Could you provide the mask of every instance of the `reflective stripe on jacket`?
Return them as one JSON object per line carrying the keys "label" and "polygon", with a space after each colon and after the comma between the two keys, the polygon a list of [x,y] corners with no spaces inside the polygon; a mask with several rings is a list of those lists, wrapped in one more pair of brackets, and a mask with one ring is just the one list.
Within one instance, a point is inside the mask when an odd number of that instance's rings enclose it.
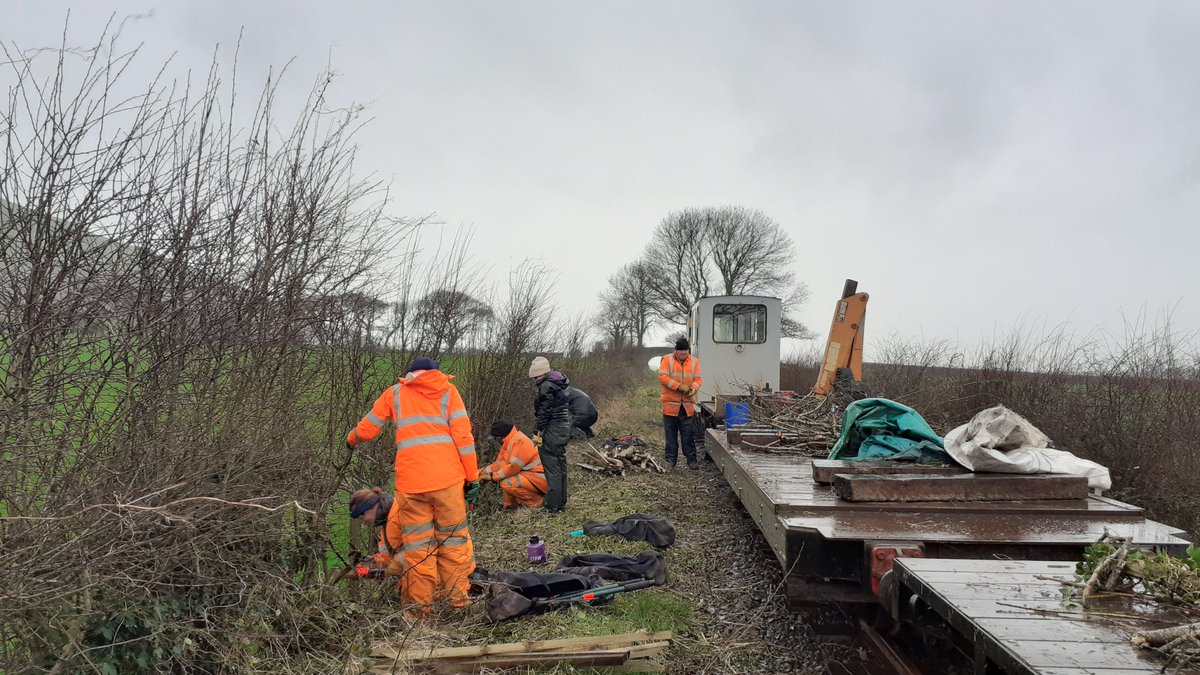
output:
{"label": "reflective stripe on jacket", "polygon": [[699,360],[690,354],[684,362],[680,363],[672,354],[664,355],[660,361],[658,373],[661,391],[662,414],[669,416],[678,416],[681,405],[688,416],[694,415],[695,395],[687,396],[681,390],[693,385],[697,390],[702,384]]}
{"label": "reflective stripe on jacket", "polygon": [[527,436],[514,427],[504,439],[496,460],[487,467],[493,481],[497,481],[529,471],[543,473],[544,469],[537,449]]}
{"label": "reflective stripe on jacket", "polygon": [[419,494],[443,489],[477,479],[477,460],[470,422],[459,392],[450,382],[451,377],[435,369],[417,373],[411,380],[404,380],[385,391],[376,401],[371,410],[348,435],[347,441],[353,446],[372,440],[379,435],[385,422],[393,422],[396,426],[396,494]]}
{"label": "reflective stripe on jacket", "polygon": [[391,496],[385,495],[380,503],[382,507],[386,502],[387,514],[381,523],[377,517],[375,526],[379,531],[379,539],[377,552],[374,556],[374,561],[377,567],[386,567],[392,560],[394,555],[399,549],[402,540],[400,526],[395,507],[395,502]]}

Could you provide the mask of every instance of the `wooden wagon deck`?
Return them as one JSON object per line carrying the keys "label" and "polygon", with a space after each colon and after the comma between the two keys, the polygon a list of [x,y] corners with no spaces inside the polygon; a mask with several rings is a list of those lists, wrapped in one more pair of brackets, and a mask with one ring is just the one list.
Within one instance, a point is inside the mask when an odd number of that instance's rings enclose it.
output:
{"label": "wooden wagon deck", "polygon": [[[1045,561],[917,559],[897,559],[893,568],[899,594],[898,611],[909,614],[932,609],[973,648],[975,674],[982,675],[999,671],[1011,675],[1110,675],[1161,672],[1166,660],[1152,651],[1131,646],[1130,639],[1137,630],[1159,628],[1189,622],[1191,618],[1181,612],[1122,598],[1110,598],[1088,601],[1088,611],[1063,605],[1063,586],[1054,579],[1073,581],[1074,563]],[[1140,620],[1114,619],[1112,615],[1136,617]],[[1188,669],[1179,672],[1197,674],[1200,670]],[[913,595],[922,602],[912,603]]]}
{"label": "wooden wagon deck", "polygon": [[1077,560],[1083,548],[1099,539],[1104,533],[1131,538],[1137,545],[1182,553],[1188,543],[1178,529],[1145,519],[1142,508],[1094,495],[1085,499],[1065,500],[986,502],[850,502],[839,499],[828,485],[814,483],[810,457],[791,454],[761,452],[727,442],[724,430],[707,430],[706,448],[763,534],[796,585],[788,595],[827,600],[870,600],[861,591],[869,586],[870,573],[863,545],[868,542],[893,541],[921,543],[927,557],[964,558],[1006,557],[1020,559]]}

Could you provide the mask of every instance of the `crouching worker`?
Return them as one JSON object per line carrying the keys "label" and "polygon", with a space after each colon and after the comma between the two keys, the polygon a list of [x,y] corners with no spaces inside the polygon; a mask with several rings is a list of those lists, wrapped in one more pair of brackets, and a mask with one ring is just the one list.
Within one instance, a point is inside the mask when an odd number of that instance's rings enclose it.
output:
{"label": "crouching worker", "polygon": [[480,479],[497,482],[502,490],[503,507],[514,508],[519,506],[538,507],[543,506],[547,485],[544,470],[538,451],[529,438],[508,421],[499,419],[491,426],[490,435],[503,441],[496,461],[480,471]]}
{"label": "crouching worker", "polygon": [[467,502],[474,503],[479,491],[475,447],[469,419],[459,392],[433,360],[419,357],[399,382],[381,394],[370,411],[349,434],[346,442],[351,448],[378,437],[385,423],[395,424],[395,494],[385,529],[389,551],[393,556],[388,572],[399,575],[401,595],[415,617],[427,615],[435,600],[447,600],[454,608],[468,605],[469,576],[474,570],[473,547],[467,527]]}
{"label": "crouching worker", "polygon": [[[379,542],[377,551],[372,558],[372,568],[386,569],[395,561],[391,552],[399,547],[392,544],[399,544],[401,535],[399,521],[389,519],[394,502],[393,497],[383,492],[380,486],[368,489],[360,489],[352,494],[349,506],[351,519],[376,528],[379,532]],[[397,576],[401,570],[397,564],[395,571]]]}

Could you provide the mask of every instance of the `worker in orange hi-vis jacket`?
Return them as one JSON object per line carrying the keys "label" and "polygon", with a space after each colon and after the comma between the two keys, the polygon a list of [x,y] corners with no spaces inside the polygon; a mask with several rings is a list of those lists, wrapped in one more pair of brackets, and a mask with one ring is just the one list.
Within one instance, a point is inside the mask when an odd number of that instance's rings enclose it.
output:
{"label": "worker in orange hi-vis jacket", "polygon": [[490,427],[490,435],[503,441],[495,462],[480,470],[480,479],[497,482],[501,489],[504,508],[514,508],[519,506],[538,507],[543,506],[547,485],[539,452],[530,439],[507,420],[498,420]]}
{"label": "worker in orange hi-vis jacket", "polygon": [[435,599],[446,599],[454,608],[468,605],[469,576],[474,570],[473,548],[467,525],[467,503],[474,505],[479,489],[476,453],[469,419],[459,392],[433,360],[424,357],[416,359],[408,373],[379,397],[368,414],[348,433],[347,444],[351,448],[378,437],[385,423],[392,422],[396,428],[396,490],[387,528],[398,526],[399,537],[391,537],[392,547],[398,543],[402,554],[390,561],[387,572],[399,576],[402,597],[417,617],[427,616]]}
{"label": "worker in orange hi-vis jacket", "polygon": [[660,396],[665,436],[665,459],[669,468],[674,468],[677,462],[680,437],[689,469],[699,469],[695,440],[696,412],[695,408],[696,394],[700,389],[702,381],[699,360],[690,353],[690,345],[686,337],[676,341],[674,352],[661,357],[658,373],[661,391]]}

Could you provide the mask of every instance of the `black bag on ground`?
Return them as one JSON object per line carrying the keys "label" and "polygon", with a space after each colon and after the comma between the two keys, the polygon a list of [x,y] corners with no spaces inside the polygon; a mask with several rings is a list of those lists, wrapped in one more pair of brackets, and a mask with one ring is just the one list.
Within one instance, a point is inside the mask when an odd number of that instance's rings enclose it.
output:
{"label": "black bag on ground", "polygon": [[603,585],[604,579],[594,576],[590,578],[587,573],[581,574],[556,572],[548,573],[523,572],[519,573],[498,571],[490,574],[487,581],[492,585],[502,585],[515,592],[528,598],[546,598],[585,590]]}
{"label": "black bag on ground", "polygon": [[536,604],[538,600],[604,586],[606,582],[601,577],[562,573],[520,573],[496,572],[488,575],[487,580],[477,582],[486,587],[487,616],[494,621],[502,621],[527,614],[542,613],[549,608]]}
{"label": "black bag on ground", "polygon": [[609,581],[627,581],[637,579],[648,579],[660,584],[664,584],[667,567],[666,561],[662,554],[654,551],[646,551],[634,557],[621,556],[604,553],[567,556],[560,562],[557,571],[563,573],[585,575],[594,575]]}
{"label": "black bag on ground", "polygon": [[586,536],[619,536],[632,541],[645,541],[658,548],[670,547],[675,541],[675,528],[672,522],[663,517],[634,513],[616,520],[611,523],[603,523],[599,521],[586,521],[583,526],[583,531]]}

